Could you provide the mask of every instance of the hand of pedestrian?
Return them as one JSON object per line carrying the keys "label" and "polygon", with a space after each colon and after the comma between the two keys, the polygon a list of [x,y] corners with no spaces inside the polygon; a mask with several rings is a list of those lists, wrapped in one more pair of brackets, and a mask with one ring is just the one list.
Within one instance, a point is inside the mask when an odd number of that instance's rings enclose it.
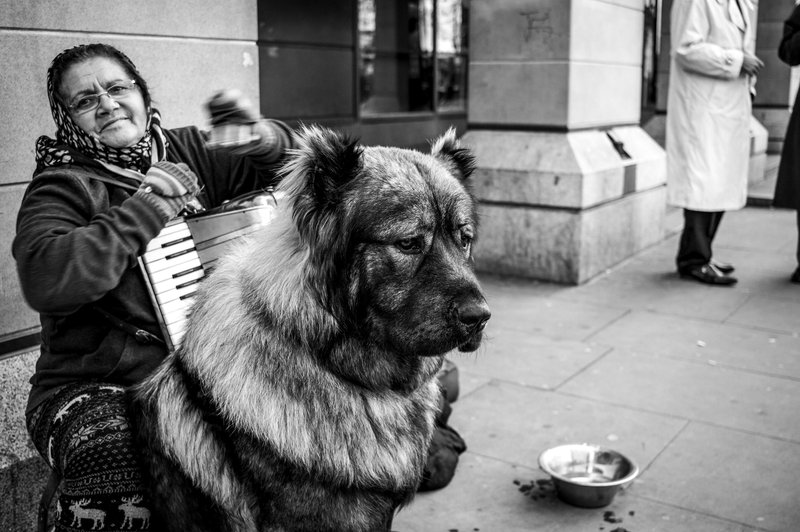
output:
{"label": "hand of pedestrian", "polygon": [[745,51],[741,70],[741,74],[755,76],[758,72],[764,65],[763,61],[756,56]]}

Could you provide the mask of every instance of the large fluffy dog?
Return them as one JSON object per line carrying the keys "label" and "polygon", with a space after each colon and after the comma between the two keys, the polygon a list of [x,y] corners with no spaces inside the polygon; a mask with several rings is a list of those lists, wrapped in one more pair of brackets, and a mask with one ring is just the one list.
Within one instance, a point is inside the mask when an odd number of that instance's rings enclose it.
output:
{"label": "large fluffy dog", "polygon": [[204,282],[182,347],[133,393],[132,409],[151,478],[155,524],[173,531],[387,531],[396,509],[411,500],[420,481],[440,394],[436,374],[446,352],[456,348],[466,352],[477,349],[489,311],[473,271],[471,248],[476,235],[476,206],[465,184],[475,162],[452,130],[433,143],[431,154],[385,147],[360,147],[341,134],[317,128],[303,128],[299,148],[288,163],[282,186],[287,199],[276,220],[224,259]]}

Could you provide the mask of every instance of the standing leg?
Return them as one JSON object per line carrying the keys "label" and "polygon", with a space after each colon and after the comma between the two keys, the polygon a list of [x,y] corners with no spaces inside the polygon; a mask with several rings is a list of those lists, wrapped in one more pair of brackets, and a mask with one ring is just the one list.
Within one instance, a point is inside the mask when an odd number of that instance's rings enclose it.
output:
{"label": "standing leg", "polygon": [[681,235],[678,254],[676,260],[678,272],[685,275],[693,269],[707,264],[711,258],[711,243],[712,227],[714,219],[713,213],[684,209],[684,227]]}
{"label": "standing leg", "polygon": [[709,246],[713,241],[725,211],[719,211],[717,212],[712,212],[708,213],[710,218],[708,230],[709,230],[708,236],[709,240]]}
{"label": "standing leg", "polygon": [[681,236],[678,254],[676,260],[678,272],[683,277],[714,285],[731,285],[736,283],[737,279],[724,273],[711,262],[712,254],[711,245],[724,212],[706,212],[684,209],[684,228]]}
{"label": "standing leg", "polygon": [[106,530],[110,529],[149,530],[150,513],[137,456],[134,448],[124,389],[119,386],[94,383],[69,385],[32,413],[28,419],[29,432],[37,449],[51,466],[58,471],[63,481],[62,490],[57,502],[57,514],[56,531]]}
{"label": "standing leg", "polygon": [[[709,237],[711,242],[713,242],[718,228],[725,211],[720,211],[712,213]],[[735,269],[732,264],[718,261],[712,258],[709,262],[723,273],[727,274],[732,273]]]}

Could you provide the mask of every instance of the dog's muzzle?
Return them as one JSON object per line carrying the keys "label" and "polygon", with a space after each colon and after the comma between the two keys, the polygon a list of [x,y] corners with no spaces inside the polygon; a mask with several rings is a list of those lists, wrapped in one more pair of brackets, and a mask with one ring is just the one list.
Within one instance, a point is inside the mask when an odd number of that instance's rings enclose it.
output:
{"label": "dog's muzzle", "polygon": [[486,323],[491,318],[491,312],[484,300],[479,303],[471,303],[463,305],[456,304],[453,309],[454,317],[469,330],[474,333],[482,331]]}
{"label": "dog's muzzle", "polygon": [[481,299],[477,301],[473,299],[467,302],[460,302],[455,304],[452,310],[454,318],[466,329],[469,339],[458,347],[460,351],[468,352],[477,349],[480,344],[483,330],[487,322],[491,318],[491,313],[485,300]]}

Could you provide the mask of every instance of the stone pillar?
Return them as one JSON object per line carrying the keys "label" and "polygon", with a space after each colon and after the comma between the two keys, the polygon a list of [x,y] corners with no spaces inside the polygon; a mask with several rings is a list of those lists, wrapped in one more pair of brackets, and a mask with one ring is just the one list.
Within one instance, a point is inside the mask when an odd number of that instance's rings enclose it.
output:
{"label": "stone pillar", "polygon": [[639,126],[643,40],[644,0],[605,1],[599,0],[475,0],[471,3],[468,131],[464,138],[477,156],[479,169],[475,172],[475,189],[481,204],[481,238],[475,251],[478,270],[570,284],[581,284],[664,237],[665,189],[665,153]]}

